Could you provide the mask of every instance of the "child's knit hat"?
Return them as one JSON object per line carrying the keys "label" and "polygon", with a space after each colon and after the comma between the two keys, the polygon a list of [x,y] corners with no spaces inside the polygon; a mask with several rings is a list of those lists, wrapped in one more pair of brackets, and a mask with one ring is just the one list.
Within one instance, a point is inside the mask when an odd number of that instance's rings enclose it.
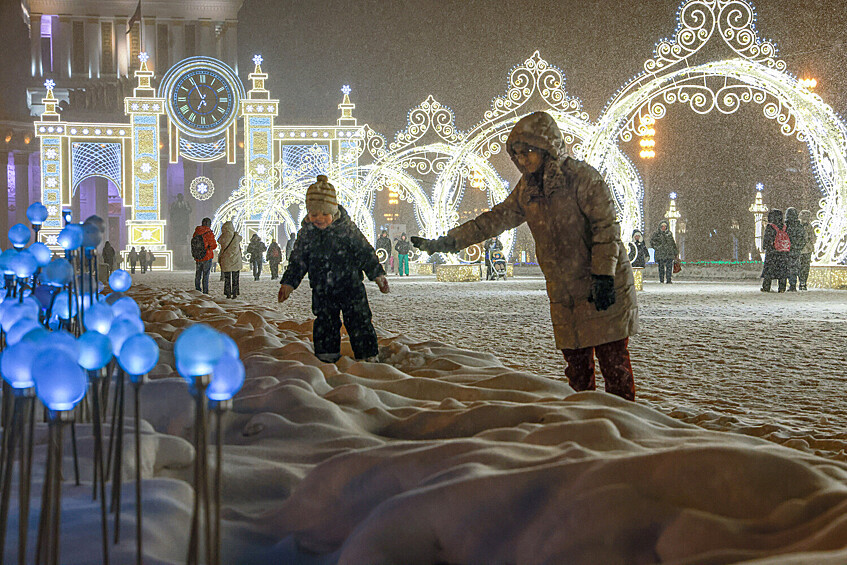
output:
{"label": "child's knit hat", "polygon": [[330,183],[325,175],[318,175],[315,183],[309,186],[306,193],[306,204],[307,212],[312,213],[323,213],[332,215],[337,218],[338,212],[338,205],[335,187]]}

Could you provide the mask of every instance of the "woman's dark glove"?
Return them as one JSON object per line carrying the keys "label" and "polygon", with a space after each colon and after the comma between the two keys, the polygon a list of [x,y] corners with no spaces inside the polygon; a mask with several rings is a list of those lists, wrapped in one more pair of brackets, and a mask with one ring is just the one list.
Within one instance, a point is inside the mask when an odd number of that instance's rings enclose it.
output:
{"label": "woman's dark glove", "polygon": [[419,237],[413,235],[410,239],[412,244],[417,248],[429,254],[440,253],[454,253],[458,251],[455,247],[455,242],[454,238],[448,235],[446,235],[434,240],[426,239]]}
{"label": "woman's dark glove", "polygon": [[603,275],[592,275],[593,282],[590,296],[588,297],[589,302],[593,302],[598,311],[606,310],[615,303],[615,290],[614,288],[615,280],[613,276]]}

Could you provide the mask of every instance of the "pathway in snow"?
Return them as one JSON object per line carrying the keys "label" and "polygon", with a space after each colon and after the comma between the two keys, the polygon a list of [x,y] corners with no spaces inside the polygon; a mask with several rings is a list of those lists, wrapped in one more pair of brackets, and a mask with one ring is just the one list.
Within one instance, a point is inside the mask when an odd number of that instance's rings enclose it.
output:
{"label": "pathway in snow", "polygon": [[[791,445],[847,461],[847,323],[847,292],[816,290],[793,294],[761,293],[755,283],[678,282],[671,286],[648,282],[639,296],[642,332],[631,340],[638,399],[686,421],[710,428],[767,437]],[[491,352],[511,366],[554,378],[563,378],[564,361],[554,347],[544,282],[540,277],[516,278],[504,282],[440,283],[429,277],[391,278],[392,294],[382,296],[372,282],[367,284],[375,324],[383,331],[439,341],[469,349]],[[241,273],[241,299],[278,308],[301,321],[311,318],[309,283],[304,283],[284,305],[276,306],[277,283],[268,279],[267,273],[256,283],[248,273]],[[193,288],[193,272],[135,274],[136,282],[180,290]],[[212,296],[221,297],[223,284],[213,272],[211,286]]]}

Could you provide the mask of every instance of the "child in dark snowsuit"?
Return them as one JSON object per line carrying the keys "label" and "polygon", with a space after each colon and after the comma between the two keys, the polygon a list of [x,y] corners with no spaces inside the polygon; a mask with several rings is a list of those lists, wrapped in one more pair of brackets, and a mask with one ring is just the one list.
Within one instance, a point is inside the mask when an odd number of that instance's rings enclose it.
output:
{"label": "child in dark snowsuit", "polygon": [[356,359],[376,362],[378,353],[377,337],[371,321],[371,314],[363,282],[363,272],[378,285],[382,294],[389,291],[387,278],[373,248],[343,208],[337,204],[336,191],[325,175],[317,175],[317,182],[309,187],[306,194],[307,216],[297,237],[286,269],[282,277],[277,301],[284,302],[308,272],[312,293],[312,311],[316,317],[313,327],[313,339],[316,357],[325,362],[336,362],[340,357],[341,312]]}

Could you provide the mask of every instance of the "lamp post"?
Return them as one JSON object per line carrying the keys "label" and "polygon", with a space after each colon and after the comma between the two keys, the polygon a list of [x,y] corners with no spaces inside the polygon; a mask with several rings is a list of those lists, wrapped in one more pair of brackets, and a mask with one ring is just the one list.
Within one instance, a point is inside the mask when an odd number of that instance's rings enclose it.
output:
{"label": "lamp post", "polygon": [[754,217],[755,241],[756,247],[760,254],[761,260],[764,260],[764,256],[765,254],[762,248],[763,225],[762,220],[768,209],[763,203],[762,195],[763,185],[761,182],[756,185],[756,195],[754,203],[750,206],[749,211],[753,213]]}
{"label": "lamp post", "polygon": [[687,224],[684,219],[680,219],[677,223],[680,235],[679,239],[679,243],[680,259],[684,261],[685,259],[685,239],[687,228]]}
{"label": "lamp post", "polygon": [[677,210],[676,205],[677,193],[672,191],[669,195],[669,208],[664,217],[669,220],[669,225],[671,233],[676,241],[676,232],[677,222],[681,216],[680,212]]}

